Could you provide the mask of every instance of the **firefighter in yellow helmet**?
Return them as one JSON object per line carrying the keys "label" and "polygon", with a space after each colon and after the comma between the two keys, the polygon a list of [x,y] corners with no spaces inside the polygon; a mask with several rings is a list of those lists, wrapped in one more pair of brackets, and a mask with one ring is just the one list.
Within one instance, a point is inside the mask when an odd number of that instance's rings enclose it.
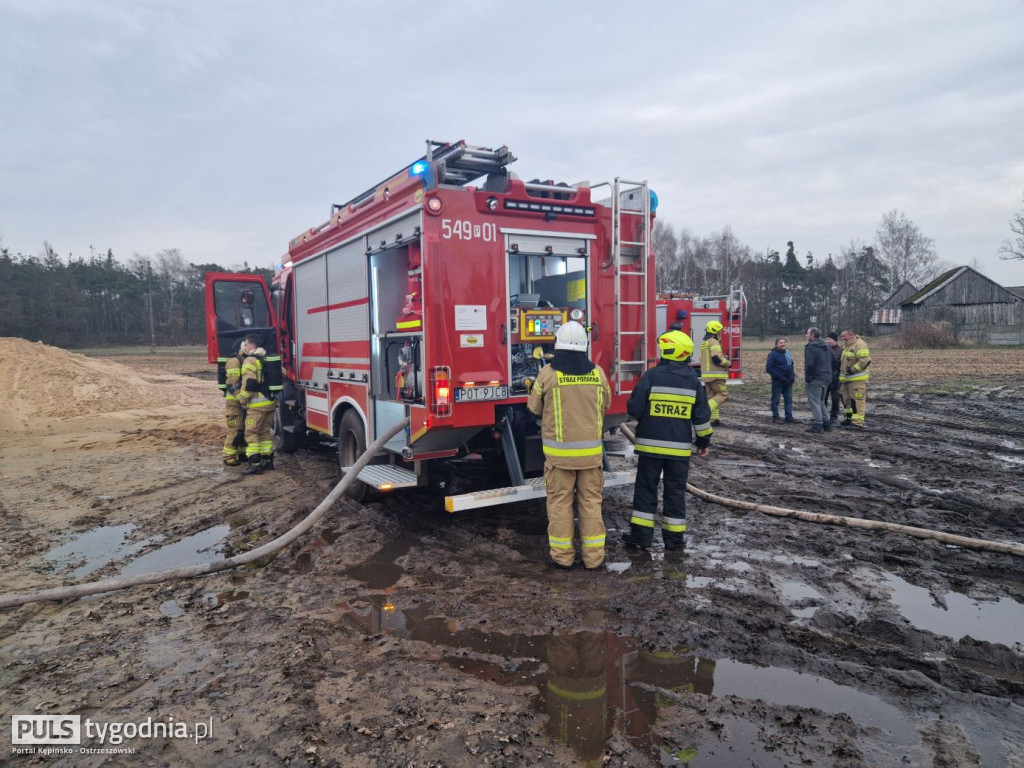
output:
{"label": "firefighter in yellow helmet", "polygon": [[700,348],[700,362],[701,380],[706,388],[708,400],[711,410],[711,423],[717,426],[720,416],[720,408],[728,398],[727,380],[731,360],[725,356],[721,344],[722,323],[718,321],[710,321],[706,327],[706,332]]}
{"label": "firefighter in yellow helmet", "polygon": [[865,424],[867,398],[866,394],[869,377],[868,368],[871,362],[870,352],[865,342],[850,328],[839,334],[845,346],[841,358],[839,376],[842,400],[845,406],[845,419],[839,426],[849,428],[863,428]]}
{"label": "firefighter in yellow helmet", "polygon": [[244,428],[245,408],[238,402],[238,396],[241,386],[241,368],[245,357],[257,347],[247,338],[242,341],[238,352],[227,359],[225,363],[225,383],[223,388],[225,396],[225,415],[227,426],[227,431],[222,450],[223,463],[228,466],[239,466],[245,456]]}
{"label": "firefighter in yellow helmet", "polygon": [[575,560],[573,503],[575,498],[578,511],[583,564],[590,570],[603,565],[605,553],[605,526],[602,518],[604,414],[610,406],[611,392],[606,376],[587,356],[588,340],[585,328],[577,321],[567,321],[555,334],[555,350],[551,362],[540,371],[531,389],[527,405],[530,412],[541,418],[542,445],[545,458],[544,474],[547,500],[549,551],[552,565],[562,568],[571,568]]}
{"label": "firefighter in yellow helmet", "polygon": [[658,338],[661,359],[656,366],[647,371],[630,396],[627,405],[628,414],[637,420],[635,450],[638,458],[629,534],[624,539],[626,544],[645,549],[652,545],[658,504],[658,486],[663,477],[664,486],[662,536],[666,550],[682,550],[685,546],[686,519],[685,501],[689,459],[695,447],[698,456],[707,456],[712,434],[711,411],[705,390],[689,363],[693,348],[692,338],[680,331],[668,331]]}
{"label": "firefighter in yellow helmet", "polygon": [[266,470],[274,470],[272,433],[275,407],[275,400],[269,396],[264,367],[265,350],[259,346],[262,342],[258,335],[251,334],[245,338],[254,346],[244,360],[241,370],[241,387],[237,396],[239,404],[246,408],[245,428],[246,454],[249,466],[243,471],[244,475],[258,474]]}

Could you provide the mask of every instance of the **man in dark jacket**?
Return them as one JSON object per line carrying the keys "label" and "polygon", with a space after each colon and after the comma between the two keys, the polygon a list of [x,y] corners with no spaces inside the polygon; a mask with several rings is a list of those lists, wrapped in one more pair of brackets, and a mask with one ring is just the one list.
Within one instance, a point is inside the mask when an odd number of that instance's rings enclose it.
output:
{"label": "man in dark jacket", "polygon": [[826,405],[830,404],[829,423],[837,422],[842,399],[840,394],[841,390],[841,384],[839,377],[842,355],[842,349],[839,344],[839,337],[837,331],[829,331],[825,339],[832,355],[832,382],[826,394]]}
{"label": "man in dark jacket", "polygon": [[785,422],[790,423],[794,422],[792,407],[792,389],[795,379],[795,373],[792,355],[787,348],[787,340],[783,336],[776,339],[775,346],[768,354],[765,370],[771,377],[772,386],[770,402],[773,422],[778,422],[780,418],[778,409],[780,398],[784,398]]}
{"label": "man in dark jacket", "polygon": [[636,437],[637,469],[629,534],[623,540],[628,544],[645,550],[652,545],[658,502],[658,483],[664,474],[662,538],[666,550],[682,550],[685,546],[685,500],[689,461],[694,446],[698,456],[707,456],[712,433],[711,410],[704,387],[697,375],[687,363],[693,351],[693,339],[680,331],[668,331],[658,338],[661,357],[658,365],[647,371],[628,400],[627,412],[637,420]]}
{"label": "man in dark jacket", "polygon": [[826,413],[824,403],[825,393],[832,381],[832,355],[827,345],[821,338],[820,328],[812,327],[805,332],[808,343],[805,347],[805,381],[807,394],[813,421],[813,425],[805,431],[816,434],[832,430]]}

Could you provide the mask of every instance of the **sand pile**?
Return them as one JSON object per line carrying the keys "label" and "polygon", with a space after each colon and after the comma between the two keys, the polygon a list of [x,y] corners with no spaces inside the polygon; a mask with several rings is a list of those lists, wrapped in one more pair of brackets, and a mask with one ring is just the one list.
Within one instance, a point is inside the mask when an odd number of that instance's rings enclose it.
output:
{"label": "sand pile", "polygon": [[42,343],[4,337],[0,339],[0,429],[29,428],[36,419],[63,419],[137,409],[150,409],[175,405],[193,405],[205,411],[209,408],[211,392],[209,383],[173,374],[143,375],[130,368],[108,360],[90,358]]}

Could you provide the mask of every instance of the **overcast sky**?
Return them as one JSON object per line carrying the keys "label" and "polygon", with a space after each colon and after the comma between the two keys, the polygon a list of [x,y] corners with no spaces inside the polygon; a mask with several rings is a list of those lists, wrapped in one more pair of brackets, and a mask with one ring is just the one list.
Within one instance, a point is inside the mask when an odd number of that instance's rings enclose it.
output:
{"label": "overcast sky", "polygon": [[0,246],[34,255],[46,240],[62,255],[112,248],[119,261],[176,247],[192,263],[268,266],[280,261],[290,237],[329,218],[331,203],[348,200],[423,154],[427,138],[511,148],[520,177],[566,181],[647,180],[660,197],[659,219],[702,236],[727,226],[756,251],[785,248],[786,240],[821,260],[855,240],[869,244],[885,211],[900,209],[933,241],[940,258],[953,264],[974,264],[1003,285],[1024,285],[1024,261],[1001,261],[996,254],[1014,213],[1024,209],[1024,9],[1022,0],[807,2],[468,0],[285,3],[176,0],[0,0]]}

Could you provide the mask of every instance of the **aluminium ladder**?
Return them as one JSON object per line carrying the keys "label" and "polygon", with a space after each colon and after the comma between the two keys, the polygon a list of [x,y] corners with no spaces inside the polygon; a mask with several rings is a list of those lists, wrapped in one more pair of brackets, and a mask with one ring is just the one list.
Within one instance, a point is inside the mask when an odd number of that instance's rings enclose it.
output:
{"label": "aluminium ladder", "polygon": [[[616,177],[612,186],[612,262],[615,272],[615,345],[614,349],[616,378],[615,395],[629,394],[647,369],[646,341],[650,331],[649,324],[651,296],[647,288],[648,266],[651,251],[650,196],[647,182],[629,182]],[[642,216],[638,230],[641,240],[623,241],[622,229],[623,216]],[[626,327],[624,311],[631,307],[638,307],[641,315],[639,327]],[[640,281],[640,301],[623,299],[623,297],[637,294],[635,290],[623,290]],[[623,377],[630,372],[634,373],[628,390],[623,385]],[[627,348],[633,351],[632,357],[627,357],[623,352]],[[640,351],[639,360],[636,354],[638,347]],[[635,265],[636,269],[623,269]]]}

